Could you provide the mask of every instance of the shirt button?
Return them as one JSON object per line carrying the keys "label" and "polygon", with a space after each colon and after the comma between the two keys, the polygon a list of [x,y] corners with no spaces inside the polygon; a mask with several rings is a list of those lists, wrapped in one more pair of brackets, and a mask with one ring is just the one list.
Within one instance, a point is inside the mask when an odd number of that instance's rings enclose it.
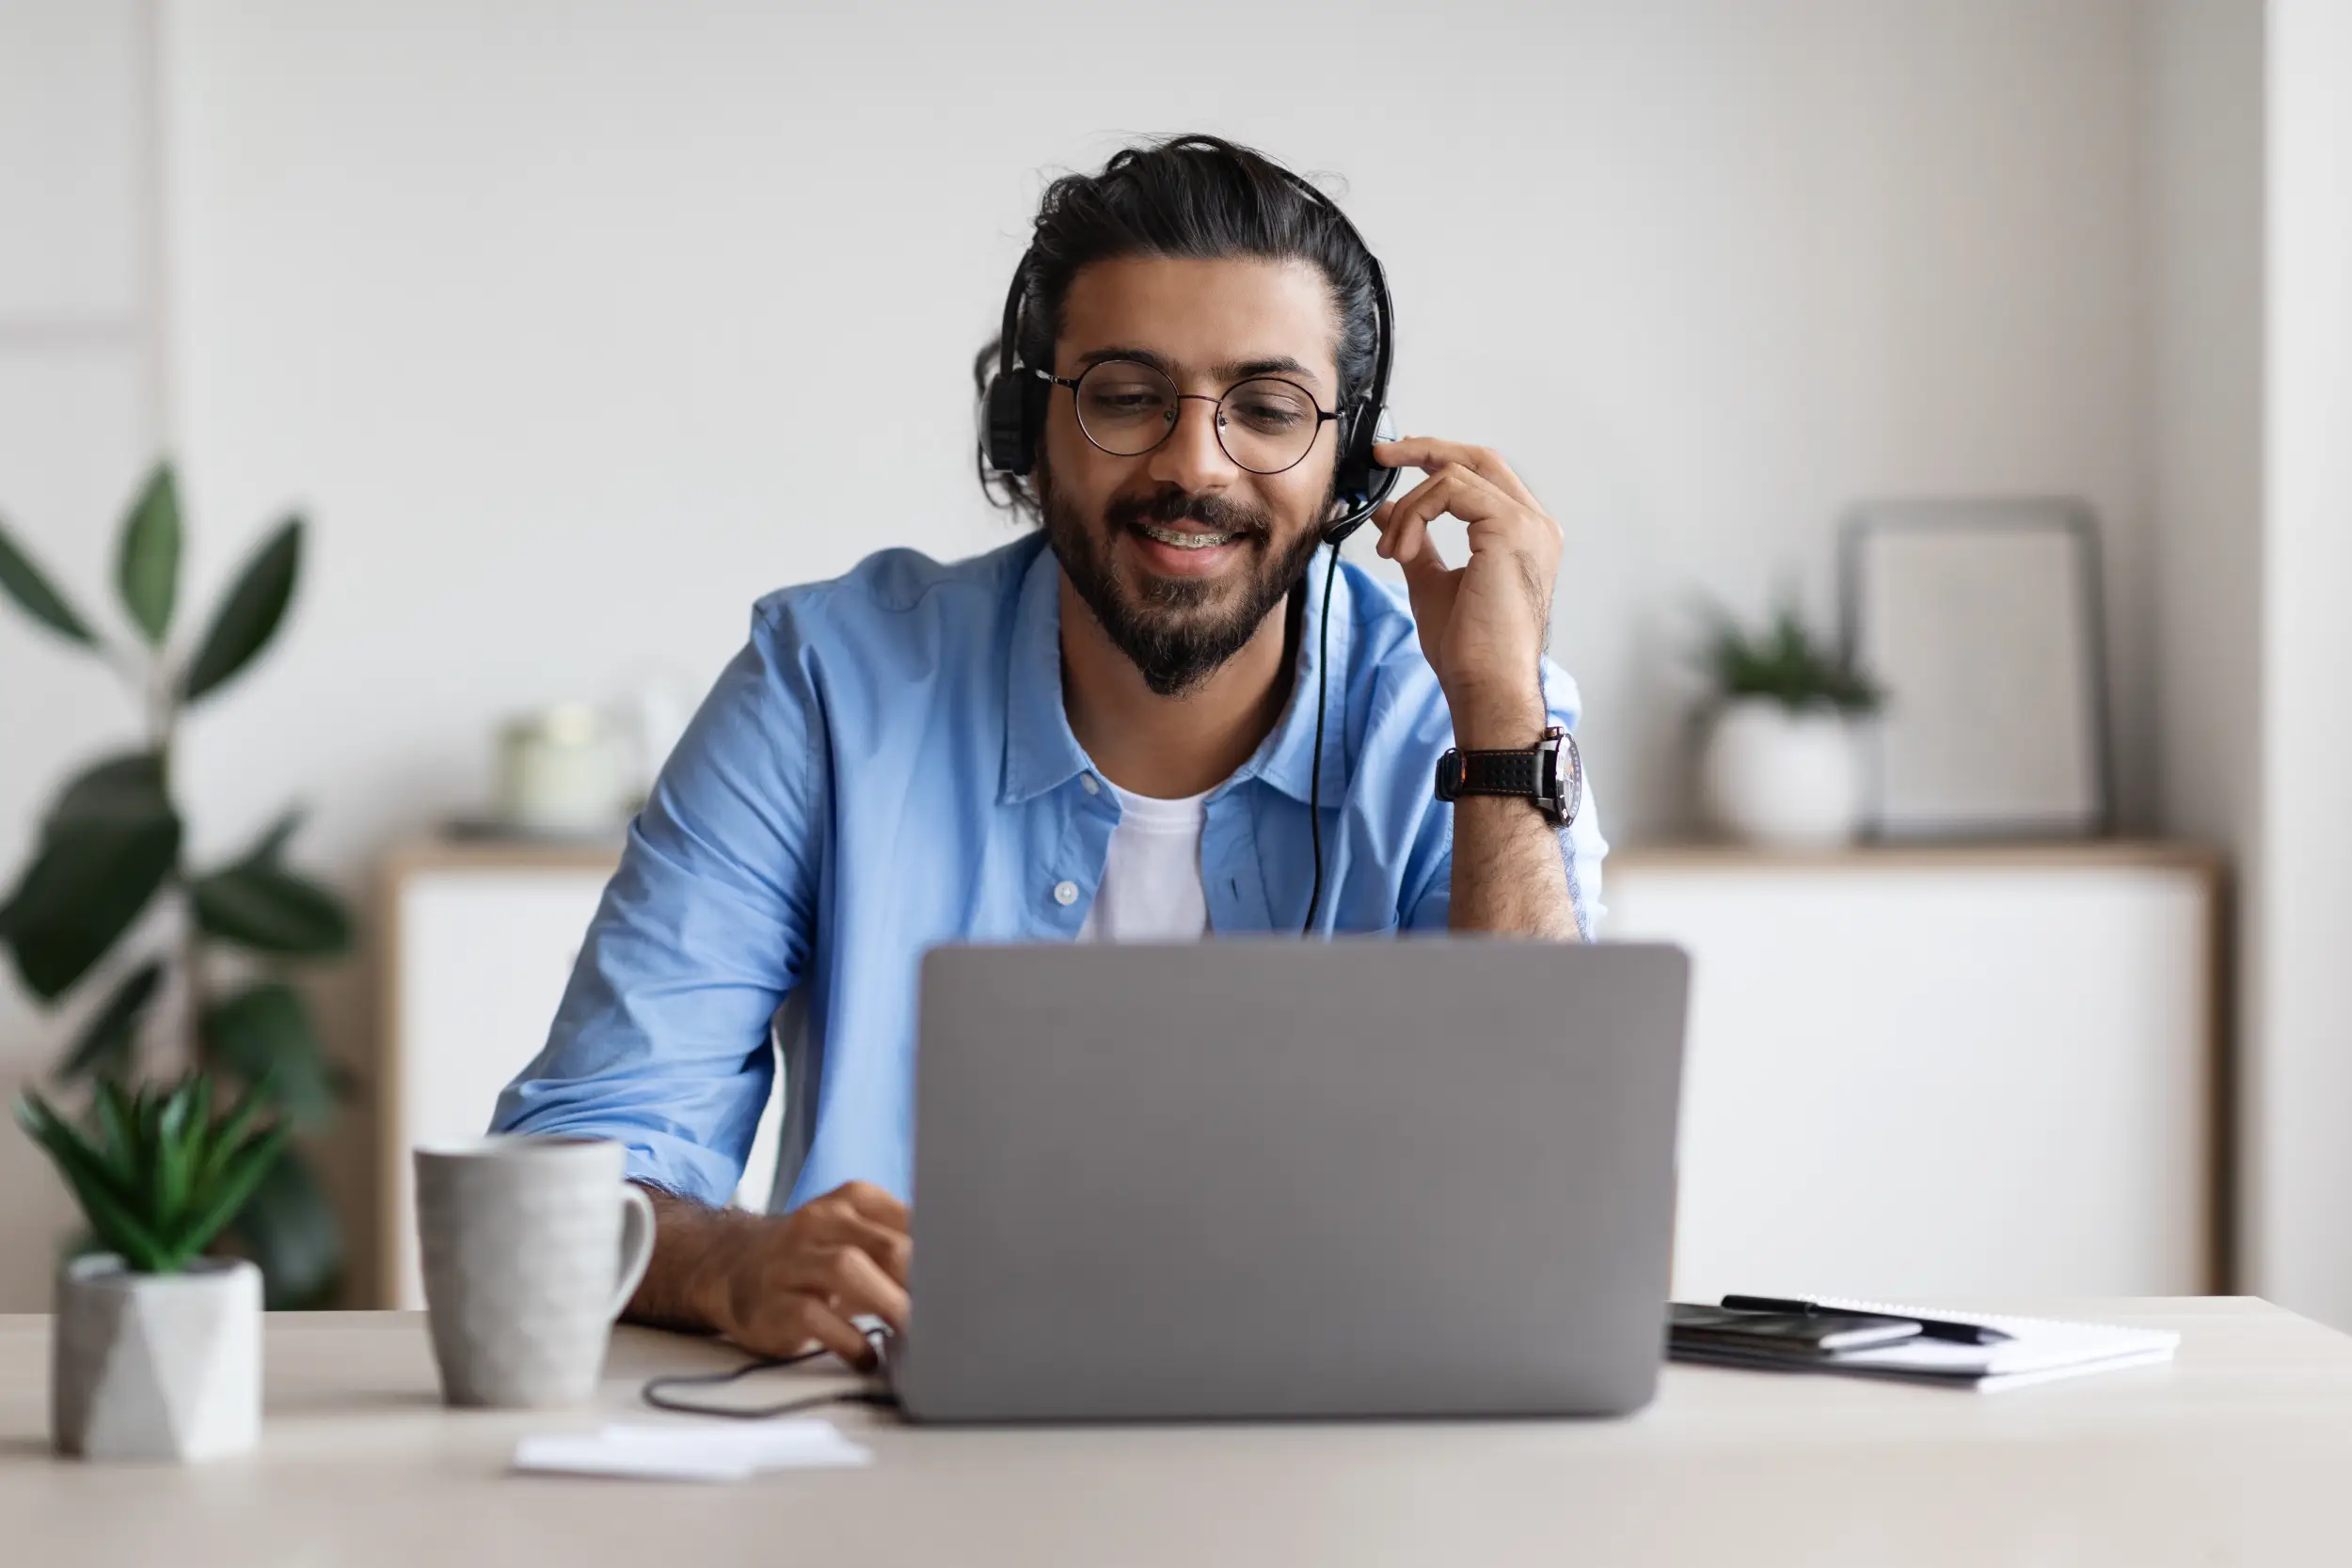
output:
{"label": "shirt button", "polygon": [[1079,890],[1074,882],[1068,880],[1063,880],[1056,884],[1053,890],[1053,896],[1059,905],[1066,907],[1073,905],[1079,895]]}
{"label": "shirt button", "polygon": [[1101,786],[1095,778],[1090,774],[1081,775],[1081,785],[1086,794],[1091,796],[1099,795]]}

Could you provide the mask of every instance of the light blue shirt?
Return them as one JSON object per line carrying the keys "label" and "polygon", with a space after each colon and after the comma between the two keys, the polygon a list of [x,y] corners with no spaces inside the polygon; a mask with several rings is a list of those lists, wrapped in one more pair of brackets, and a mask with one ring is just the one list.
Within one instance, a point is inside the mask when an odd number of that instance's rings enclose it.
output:
{"label": "light blue shirt", "polygon": [[[631,1178],[717,1205],[734,1193],[777,1071],[771,1026],[787,1048],[782,1173],[792,1207],[854,1179],[909,1196],[917,964],[926,948],[947,942],[1063,942],[1077,936],[1102,878],[1119,805],[1071,731],[1062,700],[1057,565],[1041,533],[989,554],[944,565],[907,550],[877,553],[842,578],[781,590],[757,603],[749,641],[723,672],[661,773],[593,921],[545,1049],[500,1098],[496,1130],[596,1136],[626,1144]],[[1317,933],[1444,928],[1449,917],[1452,808],[1433,799],[1434,763],[1452,743],[1449,712],[1401,594],[1344,564],[1331,603],[1331,680],[1321,783],[1326,883]],[[1296,679],[1280,722],[1242,768],[1206,797],[1200,863],[1213,933],[1297,932],[1306,916],[1312,877],[1309,816],[1325,556],[1310,574]],[[1590,934],[1605,848],[1589,795],[1561,841],[1580,926]],[[1542,674],[1552,722],[1576,724],[1575,687],[1548,662]]]}

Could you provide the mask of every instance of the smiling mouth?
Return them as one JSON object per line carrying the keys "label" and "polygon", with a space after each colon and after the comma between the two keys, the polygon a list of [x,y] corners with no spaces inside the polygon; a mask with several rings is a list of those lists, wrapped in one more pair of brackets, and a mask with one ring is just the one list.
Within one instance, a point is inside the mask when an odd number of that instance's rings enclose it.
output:
{"label": "smiling mouth", "polygon": [[1245,536],[1237,532],[1201,532],[1180,530],[1146,522],[1137,522],[1134,526],[1146,536],[1157,542],[1178,549],[1203,549],[1236,542]]}

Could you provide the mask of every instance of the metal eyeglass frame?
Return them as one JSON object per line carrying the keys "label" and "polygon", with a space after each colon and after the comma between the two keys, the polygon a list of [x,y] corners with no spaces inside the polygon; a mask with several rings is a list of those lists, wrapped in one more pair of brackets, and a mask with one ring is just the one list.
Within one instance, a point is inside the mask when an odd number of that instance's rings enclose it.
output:
{"label": "metal eyeglass frame", "polygon": [[[1247,472],[1263,477],[1287,472],[1306,460],[1319,440],[1322,424],[1341,419],[1339,412],[1324,410],[1310,390],[1298,383],[1281,375],[1248,376],[1233,384],[1219,397],[1176,392],[1176,401],[1210,401],[1217,410],[1214,429],[1219,449],[1229,460]],[[1239,388],[1262,382],[1275,382],[1293,388],[1317,413],[1316,432],[1291,462],[1277,469],[1257,469],[1241,461],[1225,443],[1223,404]],[[1138,451],[1121,452],[1105,446],[1088,430],[1082,414],[1076,413],[1077,388],[1088,376],[1107,366],[1120,365],[1149,371],[1174,387],[1176,382],[1162,370],[1140,360],[1111,358],[1097,361],[1073,378],[1057,377],[1043,368],[1024,366],[1033,376],[1053,386],[1071,388],[1073,398],[1073,415],[1083,436],[1098,450],[1114,456],[1130,457],[1146,455],[1167,443],[1176,431],[1180,420],[1171,416],[1161,436]]]}

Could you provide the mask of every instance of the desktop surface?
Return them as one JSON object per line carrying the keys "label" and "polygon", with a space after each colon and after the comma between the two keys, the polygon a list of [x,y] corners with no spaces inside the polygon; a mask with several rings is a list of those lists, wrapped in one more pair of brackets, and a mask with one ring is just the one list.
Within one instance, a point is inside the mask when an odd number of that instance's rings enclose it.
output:
{"label": "desktop surface", "polygon": [[[2341,1497],[2352,1468],[2352,1339],[2249,1297],[1952,1304],[2181,1329],[2177,1362],[1988,1396],[1839,1379],[1670,1366],[1653,1404],[1629,1418],[933,1430],[902,1426],[890,1414],[843,1406],[832,1416],[877,1456],[866,1470],[776,1472],[733,1486],[522,1476],[507,1468],[517,1437],[655,1417],[636,1402],[644,1376],[734,1365],[724,1347],[644,1329],[619,1330],[596,1406],[556,1412],[455,1412],[439,1405],[421,1313],[272,1314],[265,1332],[267,1413],[259,1451],[195,1467],[91,1465],[51,1457],[46,1442],[47,1319],[0,1316],[0,1527],[9,1560],[52,1564],[1371,1564],[1480,1561],[1979,1563],[2020,1561],[2149,1565],[2346,1560],[2352,1518]],[[811,1391],[844,1378],[795,1371],[774,1375]]]}

